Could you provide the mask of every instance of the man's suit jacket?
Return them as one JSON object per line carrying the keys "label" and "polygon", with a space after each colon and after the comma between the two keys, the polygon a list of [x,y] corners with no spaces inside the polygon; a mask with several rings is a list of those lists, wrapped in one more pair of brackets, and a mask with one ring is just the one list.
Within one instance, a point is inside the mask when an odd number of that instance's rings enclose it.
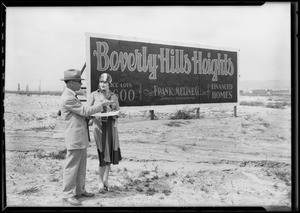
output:
{"label": "man's suit jacket", "polygon": [[68,150],[79,149],[83,149],[89,146],[88,134],[87,129],[87,124],[85,119],[86,117],[98,112],[101,112],[103,109],[102,105],[89,106],[89,107],[84,106],[71,90],[65,89],[61,96],[60,101],[61,114],[63,118],[66,122],[65,137],[66,145]]}

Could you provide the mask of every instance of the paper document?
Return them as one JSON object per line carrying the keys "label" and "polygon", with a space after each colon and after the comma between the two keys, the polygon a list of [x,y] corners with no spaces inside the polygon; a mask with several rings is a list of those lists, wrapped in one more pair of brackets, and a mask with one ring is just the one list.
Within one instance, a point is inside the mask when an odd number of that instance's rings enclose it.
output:
{"label": "paper document", "polygon": [[112,112],[100,113],[96,113],[91,116],[99,117],[103,117],[114,116],[119,114],[119,111],[110,111]]}

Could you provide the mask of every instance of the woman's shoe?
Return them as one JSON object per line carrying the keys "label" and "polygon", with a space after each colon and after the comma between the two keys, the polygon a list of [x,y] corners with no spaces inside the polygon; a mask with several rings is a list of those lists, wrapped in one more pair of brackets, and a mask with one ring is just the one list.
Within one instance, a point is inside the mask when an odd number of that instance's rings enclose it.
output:
{"label": "woman's shoe", "polygon": [[110,188],[108,183],[107,183],[105,184],[104,185],[104,190],[106,191],[110,191]]}

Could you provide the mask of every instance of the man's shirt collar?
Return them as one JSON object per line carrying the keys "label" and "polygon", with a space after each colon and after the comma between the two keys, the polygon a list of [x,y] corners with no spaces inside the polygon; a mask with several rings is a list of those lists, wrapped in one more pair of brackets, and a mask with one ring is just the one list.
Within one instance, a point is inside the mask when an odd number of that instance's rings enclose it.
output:
{"label": "man's shirt collar", "polygon": [[75,97],[76,95],[75,91],[72,90],[66,87],[65,89],[69,91],[73,94],[74,94]]}

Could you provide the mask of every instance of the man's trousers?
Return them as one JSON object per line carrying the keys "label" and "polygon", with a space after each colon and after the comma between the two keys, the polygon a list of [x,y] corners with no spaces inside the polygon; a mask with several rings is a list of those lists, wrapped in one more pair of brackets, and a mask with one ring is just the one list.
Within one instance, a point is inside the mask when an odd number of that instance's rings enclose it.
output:
{"label": "man's trousers", "polygon": [[66,159],[66,163],[64,168],[63,177],[63,197],[66,198],[73,197],[73,196],[82,194],[86,192],[85,189],[86,170],[87,160],[87,149],[78,149],[74,150],[67,150]]}

